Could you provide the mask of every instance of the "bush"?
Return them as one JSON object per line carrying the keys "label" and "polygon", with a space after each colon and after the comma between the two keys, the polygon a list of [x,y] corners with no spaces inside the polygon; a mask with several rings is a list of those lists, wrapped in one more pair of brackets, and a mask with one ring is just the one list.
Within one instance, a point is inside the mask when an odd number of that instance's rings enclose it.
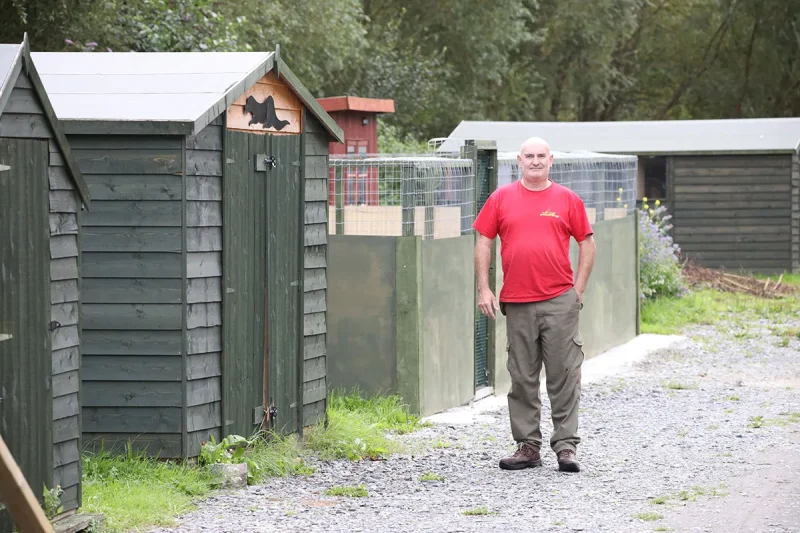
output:
{"label": "bush", "polygon": [[687,289],[680,265],[680,249],[668,233],[672,226],[669,222],[671,215],[666,214],[666,208],[657,201],[655,209],[650,209],[645,198],[644,209],[639,211],[639,241],[640,267],[640,298],[649,299],[661,296],[669,296],[678,297],[684,295]]}

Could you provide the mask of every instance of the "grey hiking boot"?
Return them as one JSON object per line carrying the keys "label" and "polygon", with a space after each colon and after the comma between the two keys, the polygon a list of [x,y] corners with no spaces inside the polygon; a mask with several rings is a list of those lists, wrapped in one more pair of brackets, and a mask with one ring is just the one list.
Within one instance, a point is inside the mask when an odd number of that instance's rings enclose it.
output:
{"label": "grey hiking boot", "polygon": [[558,452],[557,455],[559,471],[568,472],[580,472],[580,466],[575,457],[575,451],[569,449],[565,449]]}
{"label": "grey hiking boot", "polygon": [[517,470],[526,468],[542,466],[542,463],[539,451],[531,445],[526,443],[520,443],[517,450],[512,456],[504,458],[500,461],[499,465],[501,469],[510,470]]}

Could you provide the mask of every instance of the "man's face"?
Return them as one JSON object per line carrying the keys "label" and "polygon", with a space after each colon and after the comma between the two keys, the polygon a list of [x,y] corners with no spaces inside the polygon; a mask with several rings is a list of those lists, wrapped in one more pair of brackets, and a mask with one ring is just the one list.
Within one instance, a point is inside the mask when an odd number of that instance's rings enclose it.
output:
{"label": "man's face", "polygon": [[553,160],[553,156],[550,152],[549,148],[546,144],[537,142],[532,142],[524,145],[517,157],[519,166],[523,171],[523,175],[530,179],[546,179],[549,175],[549,170]]}

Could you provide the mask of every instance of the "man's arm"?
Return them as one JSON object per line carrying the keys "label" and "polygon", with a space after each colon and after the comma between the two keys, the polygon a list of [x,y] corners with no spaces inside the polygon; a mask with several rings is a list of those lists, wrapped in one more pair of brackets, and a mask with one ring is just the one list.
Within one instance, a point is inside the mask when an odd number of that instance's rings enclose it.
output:
{"label": "man's arm", "polygon": [[489,281],[489,268],[491,260],[492,244],[493,240],[486,237],[478,232],[475,250],[475,269],[477,277],[478,291],[478,307],[483,314],[495,319],[495,310],[499,308],[497,301],[490,288]]}
{"label": "man's arm", "polygon": [[582,242],[578,243],[579,249],[578,269],[574,287],[576,291],[581,299],[587,285],[589,277],[593,267],[596,250],[596,245],[592,235],[588,235]]}

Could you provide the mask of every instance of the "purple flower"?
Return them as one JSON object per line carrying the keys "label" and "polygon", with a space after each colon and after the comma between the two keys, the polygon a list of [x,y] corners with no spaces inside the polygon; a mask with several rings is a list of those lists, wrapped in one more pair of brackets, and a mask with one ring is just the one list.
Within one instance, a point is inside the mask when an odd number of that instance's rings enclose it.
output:
{"label": "purple flower", "polygon": [[65,43],[69,45],[73,45],[74,43],[73,41],[69,39],[65,39]]}

